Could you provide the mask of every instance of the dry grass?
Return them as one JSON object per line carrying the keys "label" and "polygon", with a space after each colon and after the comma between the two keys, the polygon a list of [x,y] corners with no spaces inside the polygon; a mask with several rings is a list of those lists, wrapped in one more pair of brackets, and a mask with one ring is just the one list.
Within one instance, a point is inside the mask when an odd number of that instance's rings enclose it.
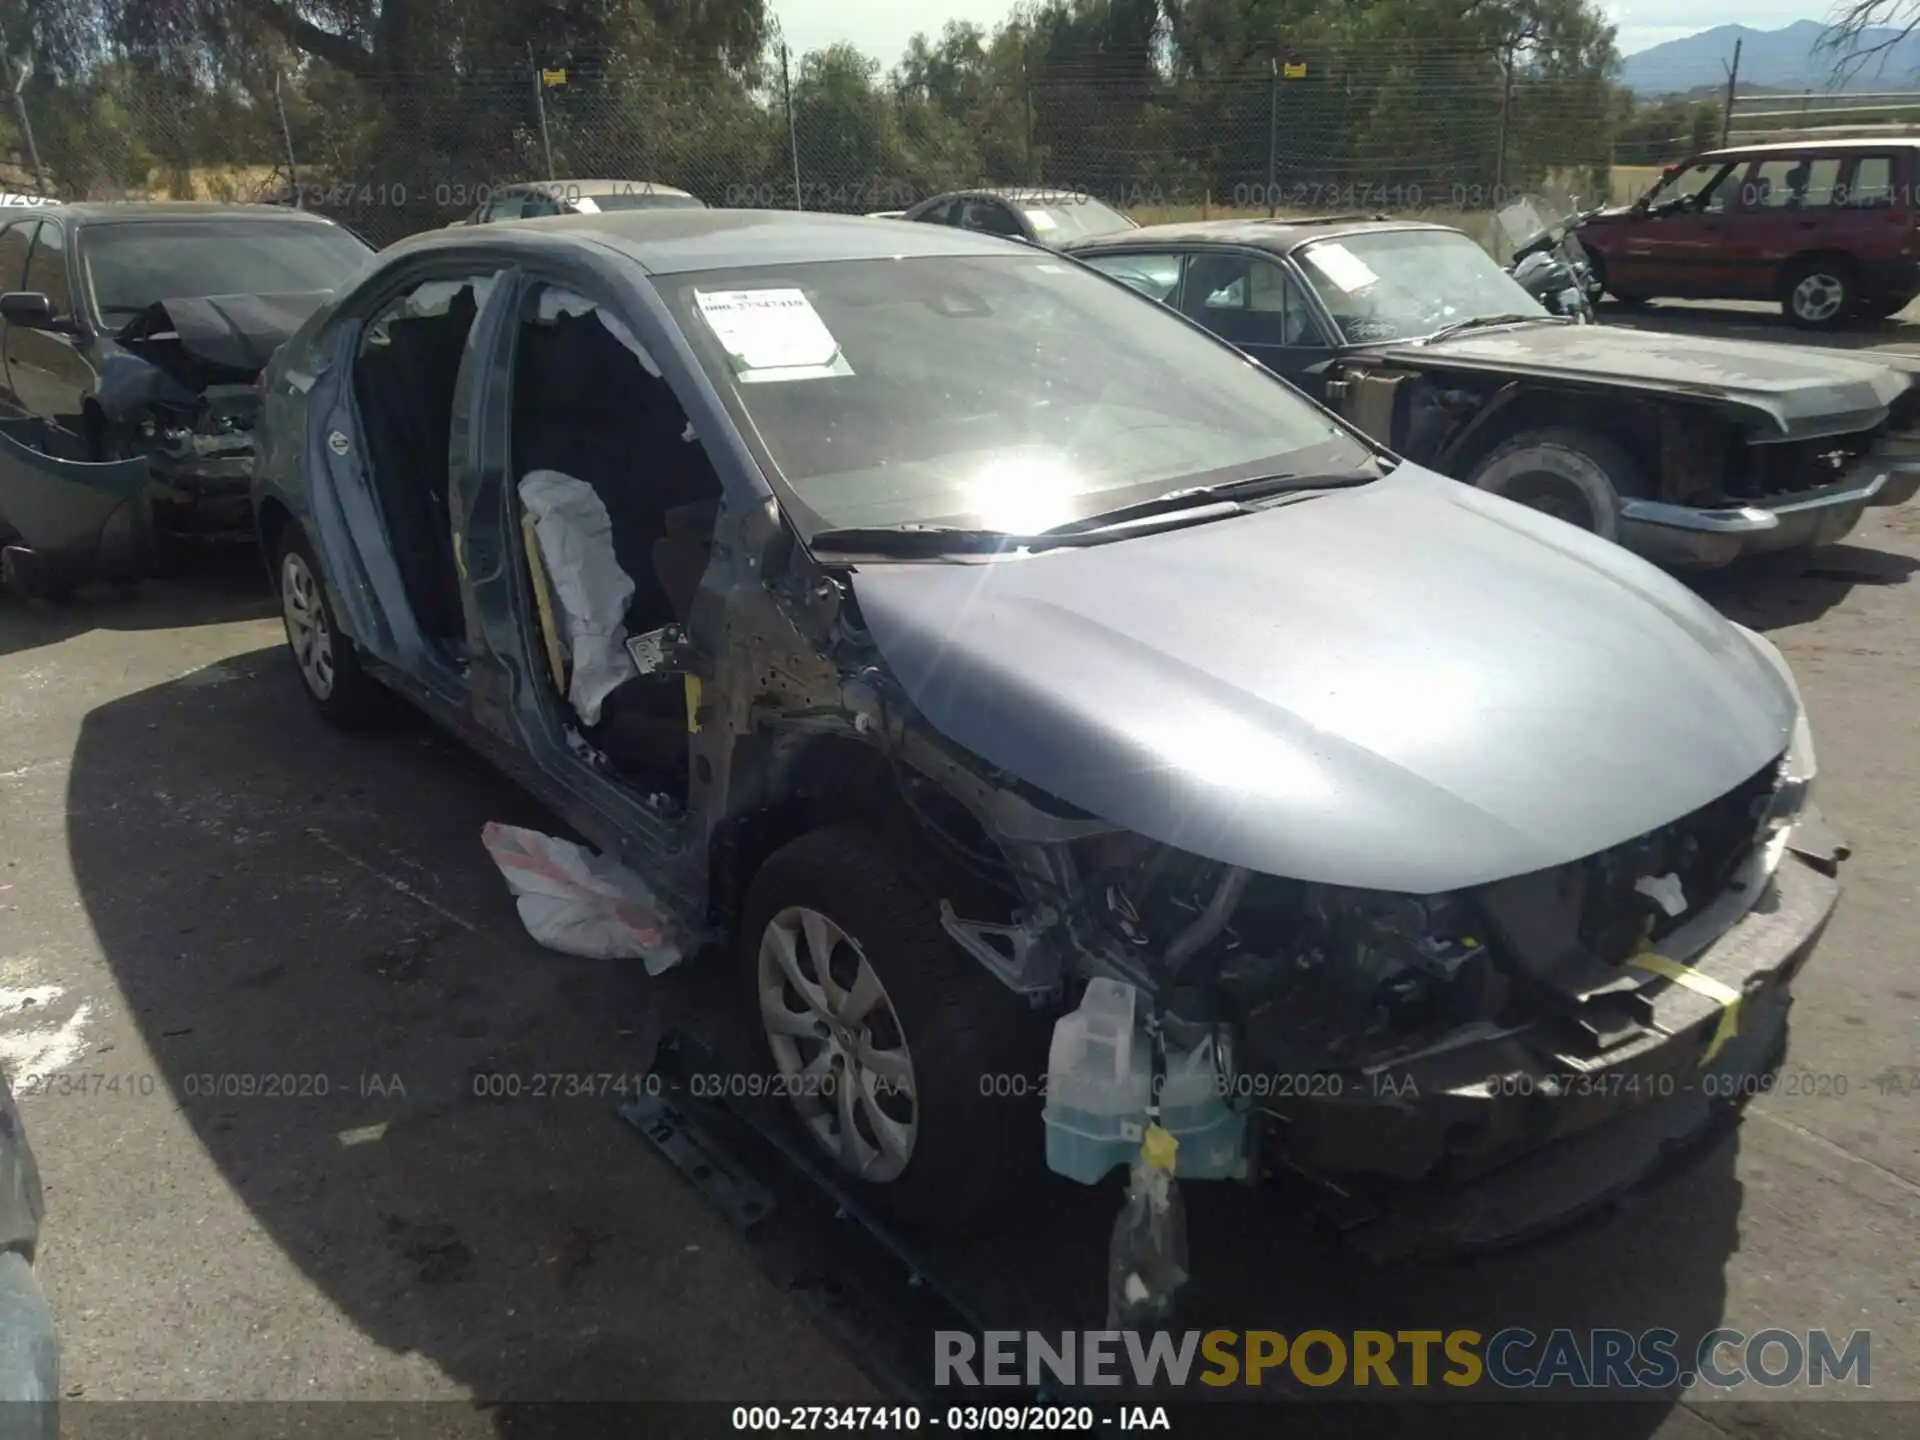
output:
{"label": "dry grass", "polygon": [[89,197],[96,200],[249,202],[269,198],[285,187],[281,171],[272,165],[204,166],[172,170],[156,166],[141,184],[109,187],[95,186]]}

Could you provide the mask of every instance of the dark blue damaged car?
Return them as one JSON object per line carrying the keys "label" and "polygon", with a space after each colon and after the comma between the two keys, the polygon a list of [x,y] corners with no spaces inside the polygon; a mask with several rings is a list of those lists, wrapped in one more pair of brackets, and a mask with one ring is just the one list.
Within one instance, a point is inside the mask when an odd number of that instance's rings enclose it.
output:
{"label": "dark blue damaged car", "polygon": [[1049,1073],[1049,1039],[1096,978],[1130,987],[1169,1067],[1207,1056],[1239,1148],[1204,1174],[1257,1180],[1281,1166],[1315,1177],[1383,1251],[1504,1244],[1644,1177],[1673,1145],[1711,1132],[1716,1096],[1777,1061],[1793,985],[1837,903],[1840,854],[1810,806],[1815,753],[1796,685],[1778,651],[1618,545],[1403,461],[1190,321],[1057,253],[945,227],[773,212],[711,210],[581,216],[437,232],[398,244],[304,325],[269,368],[254,497],[298,681],[327,720],[358,724],[395,691],[479,748],[645,884],[694,965],[723,967],[791,1119],[878,1201],[920,1223],[958,1224],[1010,1199],[1043,1156],[1040,1091],[994,1081]]}

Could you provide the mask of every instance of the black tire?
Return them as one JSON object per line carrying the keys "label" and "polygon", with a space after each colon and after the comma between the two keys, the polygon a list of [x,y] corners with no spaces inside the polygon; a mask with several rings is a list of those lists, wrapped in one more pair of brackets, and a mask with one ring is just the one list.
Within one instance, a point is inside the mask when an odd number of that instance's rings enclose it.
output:
{"label": "black tire", "polygon": [[1619,497],[1647,494],[1641,465],[1619,444],[1595,432],[1565,427],[1548,427],[1519,432],[1496,446],[1474,465],[1465,479],[1474,486],[1547,513],[1608,540],[1617,540]]}
{"label": "black tire", "polygon": [[1860,298],[1859,286],[1851,268],[1846,262],[1837,259],[1815,258],[1801,261],[1790,267],[1782,281],[1780,300],[1785,317],[1797,327],[1810,330],[1833,330],[1856,317]]}
{"label": "black tire", "polygon": [[[802,908],[826,916],[858,948],[834,945],[828,973],[845,983],[862,957],[878,979],[889,1011],[873,1023],[890,1032],[895,1021],[910,1067],[914,1100],[908,1109],[915,1132],[903,1169],[875,1184],[841,1163],[838,1172],[881,1208],[907,1222],[952,1229],[986,1221],[1044,1157],[1038,1076],[1047,1066],[1048,1023],[956,946],[938,919],[942,893],[930,857],[899,835],[851,822],[818,829],[785,845],[764,862],[749,888],[737,937],[737,962],[746,1026],[767,1076],[782,1075],[762,1012],[761,949],[773,924]],[[834,1143],[807,1126],[801,1109],[823,1103],[788,1084],[780,1104],[790,1120],[835,1165]],[[800,1015],[805,1000],[791,986],[775,991],[787,1012]],[[875,1133],[862,1115],[854,1127],[868,1137]],[[803,962],[803,974],[816,974],[810,955]]]}
{"label": "black tire", "polygon": [[[273,579],[292,661],[304,692],[325,720],[344,729],[368,728],[385,720],[392,713],[386,692],[362,669],[352,642],[341,632],[333,613],[317,558],[299,525],[290,521],[280,536],[274,554]],[[301,622],[291,590],[301,588],[300,574],[306,576],[307,614],[325,641],[329,658],[330,683],[322,683],[319,672],[303,658],[300,635]]]}

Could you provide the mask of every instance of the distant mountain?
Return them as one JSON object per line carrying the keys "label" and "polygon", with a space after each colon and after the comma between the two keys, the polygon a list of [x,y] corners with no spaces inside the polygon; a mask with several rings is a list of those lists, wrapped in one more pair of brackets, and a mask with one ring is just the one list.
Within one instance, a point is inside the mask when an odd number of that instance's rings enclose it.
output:
{"label": "distant mountain", "polygon": [[1837,72],[1846,69],[1845,56],[1819,47],[1828,27],[1820,21],[1800,20],[1779,30],[1763,31],[1740,25],[1722,25],[1682,39],[1665,42],[1623,58],[1621,82],[1644,97],[1681,94],[1726,84],[1725,65],[1732,60],[1736,40],[1741,43],[1739,78],[1743,91],[1748,84],[1771,89],[1865,91],[1920,88],[1920,31],[1902,38],[1898,30],[1884,27],[1866,30],[1852,53],[1858,55],[1886,41],[1891,48],[1864,60],[1855,71],[1841,80]]}

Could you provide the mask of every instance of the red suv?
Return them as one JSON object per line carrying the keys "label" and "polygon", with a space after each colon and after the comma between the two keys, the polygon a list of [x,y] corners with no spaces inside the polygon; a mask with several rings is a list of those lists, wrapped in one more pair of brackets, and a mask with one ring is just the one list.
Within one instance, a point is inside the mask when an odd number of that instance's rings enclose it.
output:
{"label": "red suv", "polygon": [[1658,297],[1777,300],[1791,321],[1810,328],[1832,328],[1859,316],[1889,318],[1920,295],[1920,209],[1916,209],[1916,180],[1920,178],[1920,139],[1842,139],[1723,148],[1670,167],[1653,190],[1629,207],[1605,210],[1588,217],[1577,232],[1601,286],[1624,304]]}

